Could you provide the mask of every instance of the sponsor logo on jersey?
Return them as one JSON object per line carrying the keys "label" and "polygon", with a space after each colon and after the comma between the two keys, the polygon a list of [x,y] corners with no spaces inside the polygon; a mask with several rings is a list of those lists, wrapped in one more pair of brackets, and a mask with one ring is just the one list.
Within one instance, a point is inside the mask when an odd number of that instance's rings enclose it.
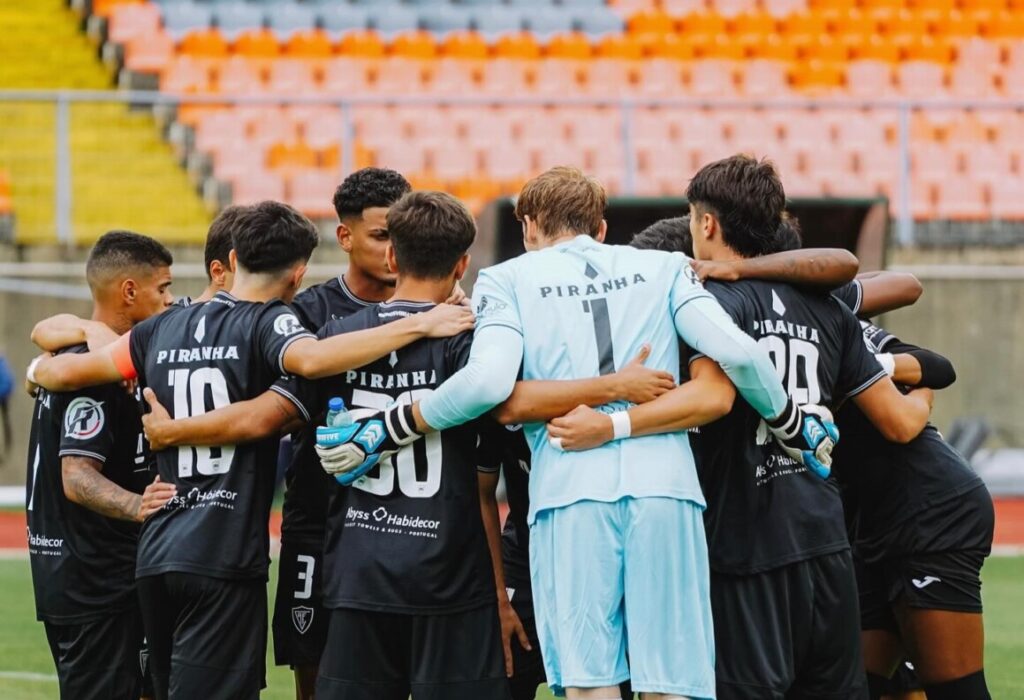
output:
{"label": "sponsor logo on jersey", "polygon": [[349,506],[346,512],[346,527],[358,527],[378,532],[436,538],[436,531],[440,528],[441,522],[418,516],[412,516],[404,514],[392,513],[382,506],[377,507],[372,512]]}
{"label": "sponsor logo on jersey", "polygon": [[211,506],[234,510],[234,503],[239,493],[225,489],[203,490],[196,487],[184,494],[178,494],[165,504],[164,508],[169,510],[177,508],[182,509],[193,509]]}
{"label": "sponsor logo on jersey", "polygon": [[105,423],[105,416],[103,408],[103,403],[88,397],[78,397],[71,401],[66,410],[64,418],[64,427],[65,433],[68,437],[79,440],[86,440],[94,438],[102,429]]}
{"label": "sponsor logo on jersey", "polygon": [[703,286],[695,270],[691,266],[688,261],[683,267],[684,274],[691,283],[697,286],[701,287]]}
{"label": "sponsor logo on jersey", "polygon": [[293,313],[284,313],[275,318],[274,323],[274,329],[277,334],[287,337],[304,330],[304,328]]}
{"label": "sponsor logo on jersey", "polygon": [[297,606],[292,608],[292,620],[295,627],[298,632],[303,635],[309,630],[314,616],[314,609],[306,606]]}
{"label": "sponsor logo on jersey", "polygon": [[928,575],[921,579],[912,578],[912,582],[915,587],[919,589],[923,589],[933,583],[937,582],[941,582],[941,579],[934,576]]}
{"label": "sponsor logo on jersey", "polygon": [[481,318],[498,312],[507,308],[507,304],[505,302],[483,295],[477,307],[476,312],[477,317]]}
{"label": "sponsor logo on jersey", "polygon": [[518,432],[522,430],[522,424],[508,424],[510,425],[505,425],[505,429],[510,432]]}
{"label": "sponsor logo on jersey", "polygon": [[[27,529],[28,541],[31,553],[51,555],[59,555],[63,545],[63,539],[50,537],[44,534],[36,534]],[[51,550],[49,551],[38,551],[40,550]]]}

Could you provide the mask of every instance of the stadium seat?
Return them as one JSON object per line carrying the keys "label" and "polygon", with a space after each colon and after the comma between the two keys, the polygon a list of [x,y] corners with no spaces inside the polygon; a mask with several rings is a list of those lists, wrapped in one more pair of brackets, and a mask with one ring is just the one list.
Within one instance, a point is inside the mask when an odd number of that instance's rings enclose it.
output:
{"label": "stadium seat", "polygon": [[334,212],[332,204],[333,195],[339,179],[339,174],[328,170],[319,169],[297,170],[288,178],[288,203],[308,216],[315,217],[330,217]]}
{"label": "stadium seat", "polygon": [[472,177],[479,174],[480,166],[478,155],[474,149],[467,148],[463,144],[452,142],[440,144],[428,152],[427,157],[428,171],[439,178],[446,180],[457,180]]}
{"label": "stadium seat", "polygon": [[367,73],[368,67],[365,59],[353,57],[336,57],[327,61],[324,66],[321,88],[325,94],[337,97],[345,97],[363,92],[367,89]]}
{"label": "stadium seat", "polygon": [[981,183],[966,177],[946,178],[938,182],[936,187],[935,214],[938,218],[960,220],[975,220],[988,219],[990,215],[987,199],[987,188]]}
{"label": "stadium seat", "polygon": [[161,11],[158,5],[150,3],[144,4],[128,4],[113,6],[108,22],[108,40],[116,44],[122,44],[134,37],[151,35],[159,31],[161,20]]}
{"label": "stadium seat", "polygon": [[520,32],[524,26],[523,14],[519,9],[500,6],[475,8],[471,13],[471,20],[472,26],[489,40],[493,41],[504,34]]}
{"label": "stadium seat", "polygon": [[424,153],[413,145],[397,143],[393,143],[386,145],[382,145],[375,149],[374,158],[374,164],[378,167],[384,167],[407,173],[417,173],[425,170],[425,164]]}
{"label": "stadium seat", "polygon": [[196,29],[186,34],[177,45],[178,53],[199,58],[226,58],[230,53],[230,46],[219,30],[214,27]]}
{"label": "stadium seat", "polygon": [[315,81],[313,67],[309,62],[298,59],[281,59],[270,63],[268,80],[266,86],[268,93],[285,98],[292,96],[313,95],[319,93],[319,88]]}
{"label": "stadium seat", "polygon": [[238,177],[232,181],[232,201],[236,204],[255,204],[261,201],[268,200],[285,201],[286,193],[284,178],[280,175],[258,169],[247,171],[242,177]]}
{"label": "stadium seat", "polygon": [[323,29],[337,38],[342,34],[353,31],[366,29],[369,21],[369,14],[365,8],[340,4],[321,5],[318,9],[318,16]]}
{"label": "stadium seat", "polygon": [[228,40],[233,40],[246,30],[258,29],[264,25],[265,17],[265,11],[262,7],[241,2],[230,2],[215,5],[213,12],[217,26]]}
{"label": "stadium seat", "polygon": [[504,34],[495,41],[493,49],[495,57],[502,58],[535,59],[541,56],[541,47],[532,33],[524,31],[514,33]]}
{"label": "stadium seat", "polygon": [[419,14],[412,8],[394,5],[389,6],[372,7],[368,16],[372,27],[388,40],[403,32],[413,31],[420,28],[420,21]]}
{"label": "stadium seat", "polygon": [[424,67],[421,62],[404,58],[395,57],[381,61],[376,65],[376,79],[373,86],[376,91],[383,94],[392,95],[412,94],[422,92],[425,86],[424,73]]}
{"label": "stadium seat", "polygon": [[162,7],[163,26],[172,38],[179,39],[190,31],[207,27],[212,23],[213,13],[211,7],[191,2],[181,2],[167,5]]}
{"label": "stadium seat", "polygon": [[632,62],[619,59],[612,59],[600,58],[585,62],[582,66],[582,73],[584,92],[597,97],[625,97],[630,95],[634,92],[635,84],[635,67]]}
{"label": "stadium seat", "polygon": [[1024,178],[1017,177],[1003,179],[992,183],[989,189],[990,199],[990,213],[994,218],[1002,220],[1024,220]]}
{"label": "stadium seat", "polygon": [[920,61],[904,62],[897,69],[898,86],[903,96],[914,97],[936,97],[946,94],[945,73],[943,66],[933,63]]}
{"label": "stadium seat", "polygon": [[574,60],[585,60],[591,58],[593,50],[590,42],[586,36],[579,32],[569,32],[550,35],[544,50],[545,55],[551,58],[560,58]]}
{"label": "stadium seat", "polygon": [[131,70],[142,73],[159,73],[162,68],[168,64],[175,54],[175,43],[165,32],[151,35],[134,37],[125,47],[125,66]]}
{"label": "stadium seat", "polygon": [[577,11],[574,16],[580,30],[585,34],[594,39],[623,32],[625,24],[621,17],[612,11],[604,8],[595,8],[591,6],[587,11]]}
{"label": "stadium seat", "polygon": [[646,96],[659,97],[667,95],[676,95],[683,89],[684,83],[683,63],[670,59],[651,59],[641,63],[638,69],[638,92]]}
{"label": "stadium seat", "polygon": [[784,95],[790,90],[785,69],[783,65],[777,61],[761,60],[750,60],[740,65],[742,92],[749,97],[776,97]]}
{"label": "stadium seat", "polygon": [[960,172],[959,159],[953,151],[938,143],[913,144],[911,155],[912,170],[915,176],[935,181],[952,176]]}
{"label": "stadium seat", "polygon": [[702,96],[731,96],[736,93],[735,74],[736,65],[732,62],[719,60],[705,60],[696,62],[690,66],[688,83],[691,94]]}
{"label": "stadium seat", "polygon": [[415,30],[402,32],[392,36],[390,47],[390,52],[392,56],[412,59],[425,60],[436,57],[438,49],[433,33],[422,30]]}
{"label": "stadium seat", "polygon": [[541,7],[532,10],[524,16],[526,27],[542,41],[546,41],[556,34],[571,32],[574,28],[574,20],[571,14],[555,7]]}
{"label": "stadium seat", "polygon": [[673,34],[676,29],[676,19],[666,12],[657,10],[650,10],[637,13],[629,17],[627,24],[628,32],[635,34]]}
{"label": "stadium seat", "polygon": [[581,84],[582,62],[560,59],[544,59],[535,66],[534,76],[531,86],[532,91],[538,94],[554,96],[579,93]]}
{"label": "stadium seat", "polygon": [[443,35],[452,32],[469,30],[472,26],[472,15],[461,8],[441,5],[443,6],[433,8],[422,15],[422,23],[424,28],[438,35]]}
{"label": "stadium seat", "polygon": [[316,59],[326,59],[333,55],[333,46],[329,37],[325,31],[319,28],[312,29],[299,30],[292,33],[283,46],[283,53],[287,56],[295,58]]}
{"label": "stadium seat", "polygon": [[259,69],[255,63],[244,57],[236,56],[220,64],[216,70],[216,83],[218,92],[231,95],[242,95],[258,93],[262,92],[263,82]]}
{"label": "stadium seat", "polygon": [[274,32],[265,28],[243,30],[237,34],[232,46],[234,54],[240,56],[270,59],[279,56],[282,48]]}
{"label": "stadium seat", "polygon": [[174,93],[200,93],[207,92],[210,88],[211,82],[210,65],[209,61],[194,58],[190,56],[182,55],[176,57],[166,65],[160,75],[160,89],[165,92]]}
{"label": "stadium seat", "polygon": [[283,3],[274,7],[267,15],[270,26],[282,43],[286,41],[297,32],[314,29],[317,19],[315,8],[295,3]]}
{"label": "stadium seat", "polygon": [[468,91],[476,91],[476,77],[478,68],[475,63],[460,59],[444,58],[427,64],[427,72],[429,76],[428,88],[431,93],[437,95],[464,95]]}
{"label": "stadium seat", "polygon": [[344,33],[337,46],[338,54],[352,57],[371,58],[384,57],[386,49],[383,39],[376,31],[368,30],[357,30]]}

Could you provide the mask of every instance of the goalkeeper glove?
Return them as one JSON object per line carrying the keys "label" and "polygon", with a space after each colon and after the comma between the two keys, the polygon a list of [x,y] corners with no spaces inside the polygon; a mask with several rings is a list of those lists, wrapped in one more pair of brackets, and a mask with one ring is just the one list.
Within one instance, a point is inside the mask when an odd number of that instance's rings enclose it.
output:
{"label": "goalkeeper glove", "polygon": [[839,433],[827,408],[815,405],[799,406],[789,399],[786,408],[776,419],[766,422],[776,441],[785,453],[807,467],[812,472],[823,479],[828,478],[831,470],[831,452],[839,438]]}
{"label": "goalkeeper glove", "polygon": [[385,410],[359,409],[348,412],[353,422],[349,425],[337,427],[317,426],[315,448],[324,470],[344,486],[348,486],[365,474],[377,464],[422,436],[415,428],[411,404],[391,405]]}

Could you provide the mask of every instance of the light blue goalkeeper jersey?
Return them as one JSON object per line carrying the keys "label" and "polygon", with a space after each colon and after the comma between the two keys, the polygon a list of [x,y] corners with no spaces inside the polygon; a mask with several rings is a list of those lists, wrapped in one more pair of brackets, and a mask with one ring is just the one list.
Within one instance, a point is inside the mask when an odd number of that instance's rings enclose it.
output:
{"label": "light blue goalkeeper jersey", "polygon": [[[567,242],[527,254],[481,271],[474,290],[478,338],[490,327],[501,326],[523,334],[523,380],[573,380],[614,372],[635,357],[646,342],[653,348],[646,366],[671,372],[679,380],[679,336],[694,348],[705,348],[709,356],[722,362],[715,349],[701,341],[705,335],[711,344],[744,343],[747,338],[703,288],[682,254],[604,245],[582,234]],[[704,504],[687,435],[682,432],[617,440],[584,452],[563,452],[551,446],[543,423],[524,426],[533,454],[530,483],[530,522],[537,512],[582,500],[615,501],[625,497],[672,497]],[[782,410],[786,398],[766,358],[753,382],[761,396],[761,411],[772,416]],[[688,307],[700,323],[685,323]],[[621,404],[602,407],[609,411],[627,407]]]}

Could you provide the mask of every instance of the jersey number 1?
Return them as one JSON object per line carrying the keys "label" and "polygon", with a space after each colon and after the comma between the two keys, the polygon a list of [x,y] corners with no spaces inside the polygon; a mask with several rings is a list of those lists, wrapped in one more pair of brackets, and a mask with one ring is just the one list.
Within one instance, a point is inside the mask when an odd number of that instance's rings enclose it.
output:
{"label": "jersey number 1", "polygon": [[[204,415],[207,411],[225,407],[230,404],[225,377],[220,369],[212,367],[204,367],[191,371],[187,369],[176,369],[169,372],[168,383],[173,389],[173,410],[175,419]],[[206,476],[227,473],[230,469],[235,450],[234,446],[228,445],[217,447],[200,447],[182,446],[178,447],[178,476],[183,478],[192,476],[194,472]],[[208,410],[206,397],[209,396],[212,406]],[[220,455],[214,456],[214,450],[218,450]]]}
{"label": "jersey number 1", "polygon": [[592,314],[599,364],[599,373],[603,375],[612,374],[616,372],[607,300],[603,298],[596,298],[582,301],[584,312]]}

